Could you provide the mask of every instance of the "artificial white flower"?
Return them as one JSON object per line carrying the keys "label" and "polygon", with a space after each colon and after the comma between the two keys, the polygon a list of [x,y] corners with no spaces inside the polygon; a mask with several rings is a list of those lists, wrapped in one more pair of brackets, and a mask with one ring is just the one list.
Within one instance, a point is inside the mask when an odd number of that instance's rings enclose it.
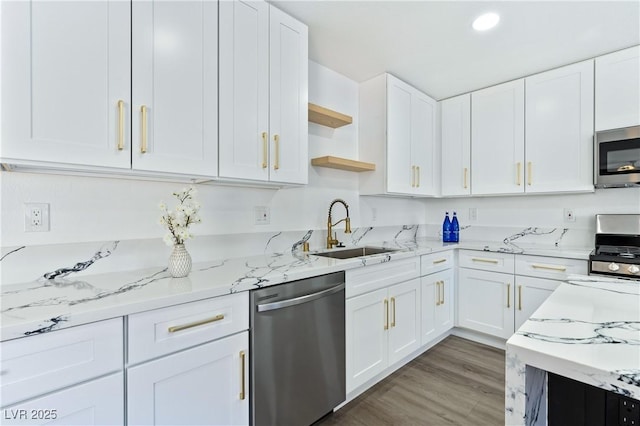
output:
{"label": "artificial white flower", "polygon": [[159,224],[165,226],[169,232],[165,235],[164,240],[167,245],[182,244],[189,238],[193,238],[193,234],[189,233],[189,226],[194,223],[201,223],[201,219],[198,213],[201,205],[193,198],[198,191],[192,186],[188,188],[183,188],[181,192],[172,192],[179,202],[174,211],[168,210],[167,206],[163,201],[158,205],[163,214],[159,220]]}

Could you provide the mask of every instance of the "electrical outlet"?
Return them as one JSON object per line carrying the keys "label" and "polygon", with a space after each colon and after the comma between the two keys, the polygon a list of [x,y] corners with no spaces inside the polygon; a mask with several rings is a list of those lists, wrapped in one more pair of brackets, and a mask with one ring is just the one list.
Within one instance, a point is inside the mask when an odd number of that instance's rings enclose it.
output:
{"label": "electrical outlet", "polygon": [[469,221],[472,222],[477,220],[477,208],[469,208]]}
{"label": "electrical outlet", "polygon": [[575,222],[575,215],[573,209],[567,208],[565,208],[564,211],[564,221],[567,222]]}
{"label": "electrical outlet", "polygon": [[268,225],[270,222],[270,214],[269,207],[265,206],[256,206],[254,207],[255,217],[255,222],[253,222],[257,225]]}
{"label": "electrical outlet", "polygon": [[50,230],[49,221],[49,204],[45,203],[25,203],[24,207],[25,209],[25,232],[46,232]]}

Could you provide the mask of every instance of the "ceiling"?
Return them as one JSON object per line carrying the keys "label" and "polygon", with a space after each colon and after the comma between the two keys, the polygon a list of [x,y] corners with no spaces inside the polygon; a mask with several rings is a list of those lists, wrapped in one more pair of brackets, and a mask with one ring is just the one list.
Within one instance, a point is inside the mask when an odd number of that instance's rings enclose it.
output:
{"label": "ceiling", "polygon": [[[640,43],[640,1],[447,1],[382,1],[272,0],[273,4],[309,26],[309,58],[360,83],[384,72],[389,72],[438,100],[593,57]],[[497,12],[501,18],[497,27],[484,33],[478,33],[471,28],[472,21],[479,15],[488,11]]]}

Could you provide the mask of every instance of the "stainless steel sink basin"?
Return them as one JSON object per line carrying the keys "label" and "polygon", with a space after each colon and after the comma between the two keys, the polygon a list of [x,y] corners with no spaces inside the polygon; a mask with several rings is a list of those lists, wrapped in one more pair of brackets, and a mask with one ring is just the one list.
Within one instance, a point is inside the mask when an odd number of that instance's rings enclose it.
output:
{"label": "stainless steel sink basin", "polygon": [[397,251],[396,249],[392,249],[366,246],[364,247],[342,250],[320,253],[316,253],[313,255],[319,256],[340,259],[348,259],[356,257],[360,257]]}

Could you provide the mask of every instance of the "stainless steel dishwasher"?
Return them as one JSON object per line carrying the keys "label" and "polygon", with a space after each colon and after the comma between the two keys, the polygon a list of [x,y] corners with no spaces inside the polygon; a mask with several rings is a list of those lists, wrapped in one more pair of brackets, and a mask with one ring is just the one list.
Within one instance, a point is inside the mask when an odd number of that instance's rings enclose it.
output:
{"label": "stainless steel dishwasher", "polygon": [[324,416],[345,400],[345,276],[343,271],[252,291],[250,296],[251,316],[250,399],[252,424],[256,426],[307,426]]}

